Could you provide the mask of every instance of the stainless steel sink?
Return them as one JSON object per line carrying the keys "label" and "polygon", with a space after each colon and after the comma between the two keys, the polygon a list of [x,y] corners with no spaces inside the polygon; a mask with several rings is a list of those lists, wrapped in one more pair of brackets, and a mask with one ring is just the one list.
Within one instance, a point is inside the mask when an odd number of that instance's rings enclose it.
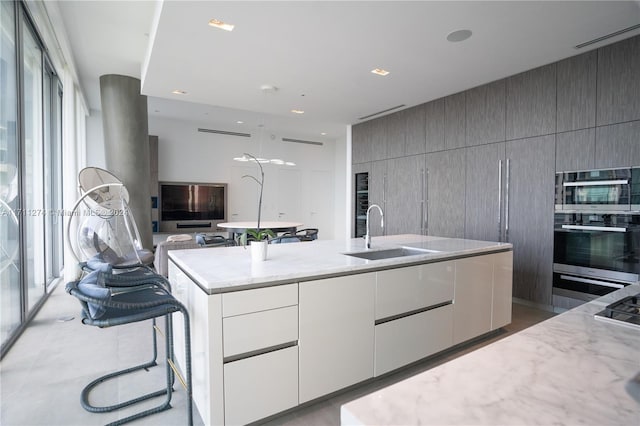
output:
{"label": "stainless steel sink", "polygon": [[388,249],[378,250],[372,250],[363,252],[345,253],[344,254],[349,256],[356,257],[368,260],[380,260],[399,257],[422,255],[432,253],[437,253],[438,251],[405,247]]}

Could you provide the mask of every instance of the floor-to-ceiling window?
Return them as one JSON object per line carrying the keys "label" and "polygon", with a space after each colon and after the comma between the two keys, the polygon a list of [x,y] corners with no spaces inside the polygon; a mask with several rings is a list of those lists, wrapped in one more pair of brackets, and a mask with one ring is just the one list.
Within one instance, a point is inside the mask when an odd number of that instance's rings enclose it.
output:
{"label": "floor-to-ceiling window", "polygon": [[17,129],[18,103],[17,99],[16,40],[15,3],[2,1],[0,5],[0,113],[0,337],[2,342],[6,341],[11,333],[20,325],[22,317],[21,290],[21,257],[19,239],[19,225],[17,213],[21,207],[19,193],[18,173],[19,163]]}
{"label": "floor-to-ceiling window", "polygon": [[59,276],[62,266],[62,150],[61,123],[62,89],[61,84],[22,2],[1,1],[0,100],[0,307],[0,322],[2,353],[44,299],[51,283]]}

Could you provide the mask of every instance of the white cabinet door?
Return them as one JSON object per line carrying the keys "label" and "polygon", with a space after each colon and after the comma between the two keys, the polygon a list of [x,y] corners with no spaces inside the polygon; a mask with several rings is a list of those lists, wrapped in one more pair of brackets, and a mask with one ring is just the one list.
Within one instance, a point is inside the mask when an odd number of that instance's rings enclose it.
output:
{"label": "white cabinet door", "polygon": [[293,407],[298,404],[298,346],[288,348],[224,364],[225,425],[243,425]]}
{"label": "white cabinet door", "polygon": [[455,264],[453,260],[422,265],[382,271],[377,272],[375,318],[377,320],[413,311],[453,300],[454,290]]}
{"label": "white cabinet door", "polygon": [[374,299],[375,272],[299,283],[299,347],[300,361],[299,376],[299,403],[305,402],[373,377],[374,321]]}
{"label": "white cabinet door", "polygon": [[447,305],[442,307],[380,324],[375,327],[375,377],[416,361],[452,346],[453,310],[453,305]]}
{"label": "white cabinet door", "polygon": [[492,321],[491,329],[494,330],[511,323],[512,311],[513,251],[492,254],[494,262],[493,285],[493,298]]}
{"label": "white cabinet door", "polygon": [[457,344],[478,336],[491,330],[492,306],[493,258],[489,255],[460,259],[455,261],[456,267],[454,309],[454,321],[453,344]]}

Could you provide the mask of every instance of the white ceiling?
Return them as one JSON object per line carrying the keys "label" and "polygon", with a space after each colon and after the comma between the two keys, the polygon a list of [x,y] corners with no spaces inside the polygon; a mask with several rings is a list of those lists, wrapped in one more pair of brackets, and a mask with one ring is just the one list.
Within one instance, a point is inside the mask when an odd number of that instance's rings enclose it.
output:
{"label": "white ceiling", "polygon": [[[259,124],[296,133],[289,135],[323,140],[320,132],[328,132],[327,139],[343,136],[345,124],[359,123],[361,117],[399,105],[412,106],[556,61],[637,34],[639,29],[577,51],[575,45],[640,23],[639,1],[406,1],[308,1],[286,2],[258,1],[58,1],[81,81],[92,109],[100,109],[98,76],[113,73],[129,75],[142,79],[142,93],[149,96],[149,114],[208,123],[212,127],[228,130],[252,130]],[[455,44],[446,40],[447,34],[460,28],[473,30],[472,38]],[[236,25],[229,33],[206,25],[213,17]],[[386,78],[369,73],[376,67],[391,71]],[[260,88],[264,83],[279,88],[274,93],[265,93]],[[304,116],[290,113],[293,108],[305,110]],[[186,90],[186,95],[172,95],[174,89]],[[144,76],[141,70],[146,59],[148,63]]]}

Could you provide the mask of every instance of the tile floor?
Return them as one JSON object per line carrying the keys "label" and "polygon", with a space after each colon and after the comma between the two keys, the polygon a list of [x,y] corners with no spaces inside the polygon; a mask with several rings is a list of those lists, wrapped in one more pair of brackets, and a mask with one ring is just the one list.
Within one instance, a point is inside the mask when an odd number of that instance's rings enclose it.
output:
{"label": "tile floor", "polygon": [[[88,413],[80,406],[80,391],[90,381],[107,372],[146,361],[150,356],[151,327],[148,322],[104,329],[81,325],[79,318],[80,306],[76,299],[66,294],[63,286],[59,285],[34,320],[0,363],[0,426],[20,426],[45,425],[49,426],[102,425],[135,412],[141,408],[130,408],[120,413]],[[413,365],[391,375],[339,393],[329,398],[270,419],[264,424],[273,425],[339,425],[339,412],[341,404],[385,386],[416,374],[549,318],[555,314],[518,304],[513,304],[513,323],[497,333]],[[92,402],[99,404],[115,403],[114,397],[122,400],[133,393],[162,389],[164,376],[162,364],[147,372],[136,373],[135,377],[106,383],[92,393]],[[185,391],[176,383],[171,409],[136,421],[131,425],[184,425],[186,421]],[[201,426],[202,422],[194,407],[194,423]],[[65,322],[68,316],[75,318]]]}

